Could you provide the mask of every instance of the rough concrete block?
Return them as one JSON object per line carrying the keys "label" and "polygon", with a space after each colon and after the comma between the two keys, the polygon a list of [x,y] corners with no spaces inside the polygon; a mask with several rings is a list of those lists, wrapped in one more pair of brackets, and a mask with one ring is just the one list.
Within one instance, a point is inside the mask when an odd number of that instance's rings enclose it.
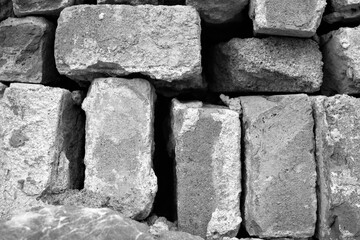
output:
{"label": "rough concrete block", "polygon": [[21,17],[31,15],[43,15],[58,16],[63,9],[70,6],[77,4],[81,4],[85,2],[85,0],[50,0],[52,1],[46,0],[12,0],[13,4],[14,12],[16,16]]}
{"label": "rough concrete block", "polygon": [[100,76],[122,76],[136,73],[140,73],[157,80],[156,85],[173,84],[180,88],[182,87],[193,88],[202,87],[200,43],[200,17],[194,8],[187,6],[162,6],[142,5],[138,6],[118,5],[81,5],[67,8],[61,13],[56,33],[55,52],[56,62],[59,72],[71,78],[81,80],[90,80]]}
{"label": "rough concrete block", "polygon": [[199,102],[182,103],[173,99],[171,118],[172,131],[172,149],[175,155],[177,187],[177,213],[179,230],[183,231],[209,239],[220,239],[225,236],[233,237],[237,235],[241,223],[240,204],[241,181],[240,144],[241,134],[239,114],[224,107],[212,106],[207,106]]}
{"label": "rough concrete block", "polygon": [[5,91],[4,95],[0,100],[0,196],[0,218],[5,219],[17,212],[42,204],[35,199],[45,192],[58,192],[70,188],[80,188],[83,180],[76,177],[83,172],[82,142],[76,137],[84,135],[83,129],[84,123],[81,118],[81,108],[75,105],[68,90],[57,88],[52,88],[39,85],[12,83]]}
{"label": "rough concrete block", "polygon": [[157,188],[157,179],[152,168],[152,158],[154,146],[153,132],[155,91],[148,81],[140,79],[101,78],[94,80],[82,106],[86,113],[86,151],[85,160],[86,170],[85,189],[98,193],[109,198],[109,205],[126,216],[137,219],[145,219],[151,211]]}
{"label": "rough concrete block", "polygon": [[319,90],[322,83],[322,56],[315,41],[302,39],[290,38],[281,38],[271,37],[262,39],[253,38],[243,39],[233,39],[226,43],[221,43],[215,47],[214,55],[212,61],[213,78],[209,84],[211,91],[218,92],[314,92]]}
{"label": "rough concrete block", "polygon": [[97,0],[97,4],[121,4],[138,5],[149,4],[158,5],[160,0]]}
{"label": "rough concrete block", "polygon": [[0,12],[0,21],[4,20],[5,19],[12,16],[13,14],[13,8],[12,1],[10,0],[0,0],[0,7],[1,5]]}
{"label": "rough concrete block", "polygon": [[318,231],[317,236],[319,240],[352,239],[358,239],[360,232],[360,165],[359,157],[360,139],[360,100],[346,95],[337,95],[329,98],[323,97],[316,97],[313,99],[316,131],[316,154],[318,169],[318,181],[320,206],[319,211]]}
{"label": "rough concrete block", "polygon": [[192,6],[196,8],[199,12],[202,19],[206,22],[212,24],[219,24],[231,22],[238,20],[242,12],[248,4],[250,0],[186,0],[186,5]]}
{"label": "rough concrete block", "polygon": [[360,94],[360,50],[359,52],[360,26],[355,28],[341,28],[322,36],[322,45],[321,49],[323,53],[324,69],[324,82],[321,90],[326,94],[332,93],[351,94]]}
{"label": "rough concrete block", "polygon": [[245,144],[246,185],[245,194],[245,227],[250,235],[262,238],[278,238],[282,237],[297,238],[313,237],[315,229],[317,205],[316,192],[316,176],[314,135],[313,131],[314,125],[311,102],[308,96],[304,94],[296,95],[281,95],[266,97],[256,96],[240,97],[243,113],[243,128],[245,132],[244,140]]}
{"label": "rough concrete block", "polygon": [[319,27],[326,4],[326,0],[250,0],[250,9],[249,13],[250,17],[253,21],[253,29],[256,34],[261,34],[276,35],[298,37],[311,37],[315,34],[318,27]]}
{"label": "rough concrete block", "polygon": [[56,81],[58,76],[58,73],[55,66],[54,54],[52,50],[54,42],[54,35],[55,28],[52,23],[41,17],[27,17],[25,18],[9,18],[0,23],[0,81],[7,82],[45,83]]}

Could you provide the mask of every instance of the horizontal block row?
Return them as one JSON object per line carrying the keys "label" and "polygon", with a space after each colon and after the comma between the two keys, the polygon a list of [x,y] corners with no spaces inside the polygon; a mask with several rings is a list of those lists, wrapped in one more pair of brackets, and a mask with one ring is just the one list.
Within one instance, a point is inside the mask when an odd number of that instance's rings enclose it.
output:
{"label": "horizontal block row", "polygon": [[[359,163],[357,159],[359,144],[359,99],[343,95],[331,97],[310,97],[304,94],[262,97],[251,96],[232,99],[221,97],[230,108],[194,102],[183,103],[173,99],[171,109],[171,139],[169,147],[176,163],[177,214],[179,229],[209,239],[218,239],[236,236],[242,220],[250,236],[265,238],[306,238],[314,236],[316,223],[318,239],[340,239],[358,236],[360,222]],[[87,198],[106,198],[108,206],[133,219],[144,219],[150,214],[157,190],[157,179],[152,168],[154,145],[154,89],[147,81],[139,79],[100,78],[94,81],[82,106],[86,113],[86,126],[84,126],[84,117],[72,94],[66,90],[36,85],[13,83],[0,93],[0,142],[1,218],[5,219],[18,211],[43,204],[35,199],[46,193],[55,194],[69,189],[80,188],[81,183],[85,181],[85,189],[91,193]],[[241,191],[245,199],[243,208],[244,220],[240,217],[240,197]],[[81,143],[86,129],[85,160]],[[85,177],[78,174],[84,172],[84,162],[86,167]],[[245,169],[241,171],[241,161]],[[243,179],[245,189],[241,189]]]}

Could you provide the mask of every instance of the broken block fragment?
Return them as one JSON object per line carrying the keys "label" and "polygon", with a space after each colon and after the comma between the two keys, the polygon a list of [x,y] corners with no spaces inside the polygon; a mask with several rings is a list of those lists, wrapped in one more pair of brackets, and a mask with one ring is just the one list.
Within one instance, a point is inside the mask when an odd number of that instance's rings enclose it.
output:
{"label": "broken block fragment", "polygon": [[136,6],[122,5],[80,5],[67,8],[63,10],[58,21],[58,26],[56,31],[55,52],[56,64],[60,73],[76,80],[91,80],[97,77],[112,76],[123,76],[131,74],[142,74],[155,80],[156,85],[170,85],[176,88],[196,88],[203,87],[201,71],[200,17],[194,8],[187,6],[165,6],[143,5]]}
{"label": "broken block fragment", "polygon": [[157,189],[157,179],[152,168],[152,158],[154,147],[154,139],[153,132],[155,91],[148,81],[139,79],[100,78],[94,80],[84,101],[82,106],[86,113],[86,133],[85,160],[86,170],[85,189],[109,198],[108,205],[119,211],[126,216],[136,219],[144,219],[150,214]]}
{"label": "broken block fragment", "polygon": [[318,237],[319,240],[335,239],[357,239],[360,233],[360,162],[359,158],[360,140],[360,100],[356,98],[345,95],[337,95],[333,97],[315,97],[313,100],[316,131],[316,155],[318,167],[319,206]]}
{"label": "broken block fragment", "polygon": [[0,101],[0,210],[0,218],[5,219],[18,212],[43,204],[35,199],[44,192],[59,192],[72,188],[81,188],[83,183],[83,147],[81,139],[84,135],[84,121],[81,108],[75,105],[70,92],[64,89],[47,87],[39,85],[30,84],[12,83],[5,91]]}
{"label": "broken block fragment", "polygon": [[281,95],[265,97],[258,96],[240,97],[242,107],[245,150],[246,181],[245,198],[245,228],[251,236],[257,236],[261,238],[307,238],[313,236],[315,229],[317,205],[316,188],[316,177],[314,133],[313,134],[314,123],[310,98],[304,94],[297,95]]}
{"label": "broken block fragment", "polygon": [[318,27],[319,27],[326,4],[326,0],[250,0],[250,9],[249,13],[250,17],[253,21],[253,29],[255,34],[279,35],[283,36],[302,37],[311,37],[315,34]]}
{"label": "broken block fragment", "polygon": [[56,81],[58,77],[58,73],[55,66],[53,47],[54,42],[55,28],[53,24],[44,18],[38,17],[27,17],[25,18],[8,18],[0,23],[0,81],[7,82],[41,83],[43,84]]}
{"label": "broken block fragment", "polygon": [[212,78],[209,84],[210,90],[214,92],[314,92],[320,90],[323,76],[322,69],[322,55],[316,42],[312,40],[306,39],[270,37],[261,39],[256,38],[240,39],[235,38],[226,43],[222,43],[216,46],[214,52],[212,62]]}
{"label": "broken block fragment", "polygon": [[241,134],[239,114],[224,107],[204,105],[200,102],[181,103],[177,100],[173,100],[171,116],[172,138],[171,142],[176,164],[177,211],[179,231],[183,231],[209,239],[220,239],[226,236],[233,237],[237,235],[241,223],[240,204],[241,182],[240,144]]}
{"label": "broken block fragment", "polygon": [[324,82],[321,90],[326,94],[340,93],[343,94],[360,94],[360,53],[359,48],[360,44],[358,40],[360,39],[360,26],[355,28],[341,28],[322,36],[322,45],[321,49],[323,53],[324,69]]}

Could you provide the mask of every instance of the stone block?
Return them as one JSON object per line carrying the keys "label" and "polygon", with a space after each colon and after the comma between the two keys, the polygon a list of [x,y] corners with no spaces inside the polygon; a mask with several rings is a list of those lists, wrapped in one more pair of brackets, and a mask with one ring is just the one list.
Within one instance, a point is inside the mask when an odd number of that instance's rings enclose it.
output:
{"label": "stone block", "polygon": [[142,74],[155,80],[156,85],[175,85],[179,88],[197,88],[203,86],[201,74],[200,17],[194,8],[187,6],[162,6],[142,5],[138,6],[120,5],[80,5],[67,8],[61,13],[56,33],[55,52],[56,64],[60,73],[77,80],[91,80],[97,77],[108,76],[123,76],[131,74]]}
{"label": "stone block", "polygon": [[283,237],[296,238],[305,238],[314,236],[317,206],[316,187],[316,177],[314,133],[313,134],[314,123],[310,98],[304,94],[296,95],[281,95],[265,97],[258,96],[240,97],[243,113],[243,123],[245,150],[246,182],[245,197],[245,228],[251,236],[257,236],[261,238],[279,238]]}
{"label": "stone block", "polygon": [[59,16],[60,12],[65,8],[76,4],[81,4],[85,2],[85,0],[50,0],[52,1],[46,0],[12,0],[13,2],[13,7],[15,15],[19,17],[22,17],[30,15],[40,15],[55,16]]}
{"label": "stone block", "polygon": [[337,95],[329,98],[323,97],[315,97],[313,100],[316,131],[316,154],[318,169],[319,206],[318,237],[319,240],[351,239],[358,239],[360,232],[360,164],[359,156],[360,140],[360,99],[344,95]]}
{"label": "stone block", "polygon": [[321,49],[323,53],[324,69],[324,82],[321,90],[326,94],[336,93],[347,94],[360,94],[360,53],[359,48],[360,44],[358,40],[360,40],[360,26],[355,28],[341,28],[331,32],[321,37],[322,43]]}
{"label": "stone block", "polygon": [[7,82],[43,83],[43,84],[56,81],[58,77],[58,73],[55,66],[54,54],[52,50],[53,49],[55,29],[54,25],[44,18],[38,17],[28,17],[24,18],[9,18],[0,23],[0,81]]}
{"label": "stone block", "polygon": [[226,43],[222,43],[216,46],[213,56],[212,63],[212,78],[209,84],[210,90],[216,92],[315,92],[319,90],[322,83],[323,74],[322,71],[322,56],[316,41],[303,39],[271,37],[262,39],[255,38],[241,39],[233,39]]}
{"label": "stone block", "polygon": [[1,5],[0,12],[0,21],[1,21],[7,18],[12,16],[13,14],[13,9],[12,0],[0,0],[0,7]]}
{"label": "stone block", "polygon": [[339,23],[354,23],[359,22],[360,18],[360,0],[330,0],[329,2],[330,6],[330,10],[328,14],[323,17],[324,21],[330,24]]}
{"label": "stone block", "polygon": [[155,240],[148,232],[148,225],[126,218],[115,211],[104,208],[98,209],[68,206],[50,206],[38,210],[15,216],[9,221],[0,223],[0,233],[3,238],[7,240],[30,239],[41,239],[46,240],[67,239],[71,240],[80,239],[92,239],[103,240],[107,239],[130,240]]}
{"label": "stone block", "polygon": [[0,218],[5,219],[13,214],[43,204],[35,199],[45,192],[59,192],[71,188],[81,188],[84,179],[79,178],[83,170],[83,144],[80,140],[84,135],[84,121],[81,108],[75,105],[68,90],[53,88],[32,84],[13,83],[5,91],[3,96],[0,100],[0,195]]}
{"label": "stone block", "polygon": [[97,4],[122,4],[137,5],[150,4],[157,5],[162,2],[160,1],[162,0],[97,0]]}
{"label": "stone block", "polygon": [[245,8],[248,4],[250,0],[186,0],[186,5],[192,6],[196,8],[199,12],[202,19],[206,22],[212,24],[219,24],[231,22],[241,19],[240,15]]}
{"label": "stone block", "polygon": [[253,29],[255,34],[279,35],[283,36],[302,37],[308,38],[314,36],[318,27],[319,27],[326,4],[326,0],[250,0],[250,9],[249,13],[250,17],[253,21]]}
{"label": "stone block", "polygon": [[208,239],[220,239],[226,236],[233,237],[237,235],[241,223],[240,204],[241,182],[240,144],[241,134],[239,114],[224,107],[204,105],[200,102],[181,103],[173,99],[171,114],[172,135],[171,139],[172,150],[175,155],[177,191],[177,206],[178,226],[180,231],[184,231]]}
{"label": "stone block", "polygon": [[109,198],[109,206],[121,212],[125,216],[137,219],[145,219],[151,211],[157,189],[157,179],[152,168],[152,158],[154,147],[153,125],[154,121],[154,103],[156,95],[152,86],[147,81],[140,79],[99,78],[94,80],[82,105],[86,113],[86,135],[85,160],[86,170],[85,189],[89,190]]}

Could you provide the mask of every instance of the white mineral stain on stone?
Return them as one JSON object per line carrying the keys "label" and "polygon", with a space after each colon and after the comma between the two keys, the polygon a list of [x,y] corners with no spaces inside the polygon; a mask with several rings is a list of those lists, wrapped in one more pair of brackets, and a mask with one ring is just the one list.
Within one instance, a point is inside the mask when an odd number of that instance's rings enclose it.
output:
{"label": "white mineral stain on stone", "polygon": [[104,13],[100,13],[99,16],[99,20],[105,19],[104,18],[105,14]]}

